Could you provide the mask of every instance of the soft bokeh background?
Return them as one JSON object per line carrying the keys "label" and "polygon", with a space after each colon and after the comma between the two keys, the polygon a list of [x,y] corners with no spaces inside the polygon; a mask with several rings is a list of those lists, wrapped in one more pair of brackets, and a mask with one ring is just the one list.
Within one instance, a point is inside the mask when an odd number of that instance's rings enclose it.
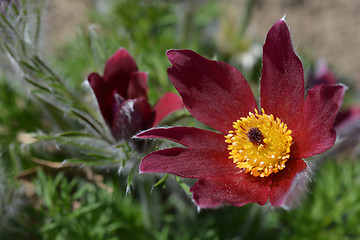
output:
{"label": "soft bokeh background", "polygon": [[[336,73],[349,77],[359,88],[360,84],[360,76],[358,59],[360,58],[360,51],[357,51],[360,44],[360,31],[359,27],[360,21],[360,2],[355,0],[335,1],[309,0],[255,0],[247,34],[258,39],[260,42],[265,36],[268,30],[276,20],[287,14],[286,19],[297,47],[309,54],[313,58],[322,58],[326,59]],[[77,30],[79,26],[88,24],[92,22],[89,17],[89,10],[96,6],[103,10],[101,1],[81,0],[65,0],[61,1],[50,1],[47,24],[48,28],[48,35],[50,48],[56,45],[60,45],[76,35]],[[226,0],[215,3],[219,10],[219,18],[229,18],[229,22],[233,24],[242,19],[244,14],[244,10],[249,1],[245,0]],[[144,1],[150,4],[156,4],[151,1]],[[210,1],[197,1],[205,4]]]}
{"label": "soft bokeh background", "polygon": [[[125,146],[110,147],[101,141],[91,141],[82,139],[93,133],[65,109],[61,111],[48,102],[42,100],[23,80],[20,69],[14,71],[6,60],[5,44],[17,54],[20,45],[2,41],[0,73],[0,239],[240,239],[360,239],[360,210],[359,206],[360,172],[358,134],[349,141],[353,148],[339,148],[312,161],[312,180],[301,198],[301,203],[287,210],[249,204],[241,208],[225,207],[214,210],[198,210],[187,194],[189,181],[165,175],[136,175],[136,164],[146,153],[134,153]],[[284,14],[308,76],[318,59],[325,59],[338,80],[348,85],[349,89],[345,101],[346,106],[359,104],[360,75],[357,69],[360,53],[356,48],[360,44],[359,14],[360,6],[358,1],[263,0],[253,1],[184,1],[122,0],[116,1],[76,0],[46,1],[45,8],[41,8],[41,29],[39,43],[39,50],[43,63],[62,79],[65,86],[61,93],[72,93],[75,97],[70,100],[87,106],[95,123],[101,124],[101,118],[89,90],[83,83],[89,73],[96,71],[102,74],[105,61],[120,47],[126,48],[135,59],[140,70],[149,73],[149,99],[152,104],[166,91],[174,91],[165,72],[169,64],[164,51],[173,48],[189,48],[209,58],[223,60],[237,67],[245,76],[257,94],[261,67],[262,46],[268,29]],[[183,111],[171,118],[165,123],[204,127]],[[119,172],[119,165],[133,163],[132,168]],[[155,148],[169,147],[167,142],[156,142]],[[33,64],[33,59],[28,60],[26,55],[19,55],[18,59]],[[42,79],[42,73],[31,77]],[[62,164],[65,158],[71,165]],[[44,70],[45,77],[52,74]],[[30,4],[29,11],[36,9]],[[40,1],[19,1],[23,3]]]}

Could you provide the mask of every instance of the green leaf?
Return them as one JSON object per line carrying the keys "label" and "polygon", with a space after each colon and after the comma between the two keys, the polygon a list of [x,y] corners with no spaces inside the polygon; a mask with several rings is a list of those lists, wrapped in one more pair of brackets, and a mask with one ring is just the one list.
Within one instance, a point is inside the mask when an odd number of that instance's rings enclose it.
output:
{"label": "green leaf", "polygon": [[89,133],[81,132],[74,131],[70,131],[68,132],[64,132],[57,134],[56,138],[57,137],[95,137],[95,136]]}
{"label": "green leaf", "polygon": [[154,188],[162,184],[164,184],[164,186],[163,186],[165,189],[165,184],[163,183],[165,183],[169,175],[170,174],[165,174],[165,176],[158,181],[158,182],[153,185],[153,189]]}
{"label": "green leaf", "polygon": [[190,188],[187,184],[182,181],[180,177],[176,176],[175,177],[176,181],[177,181],[182,189],[190,196],[193,194],[190,192]]}
{"label": "green leaf", "polygon": [[39,89],[37,90],[41,90],[44,91],[44,94],[50,93],[51,95],[51,92],[48,87],[42,85],[38,83],[34,80],[31,79],[27,77],[24,77],[24,78],[27,82],[31,84],[35,87]]}

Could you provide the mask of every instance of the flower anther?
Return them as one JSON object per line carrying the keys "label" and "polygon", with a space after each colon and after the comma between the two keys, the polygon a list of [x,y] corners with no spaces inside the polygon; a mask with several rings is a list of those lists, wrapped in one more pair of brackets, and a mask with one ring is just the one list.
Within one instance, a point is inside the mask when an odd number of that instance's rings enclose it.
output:
{"label": "flower anther", "polygon": [[292,131],[288,129],[287,125],[278,118],[275,118],[272,114],[267,115],[263,108],[261,115],[255,108],[255,114],[250,112],[247,117],[243,117],[236,121],[233,126],[235,130],[231,130],[225,137],[226,138],[225,142],[228,143],[229,157],[235,163],[237,167],[256,177],[266,177],[285,168],[285,163],[290,157],[290,148],[292,144]]}

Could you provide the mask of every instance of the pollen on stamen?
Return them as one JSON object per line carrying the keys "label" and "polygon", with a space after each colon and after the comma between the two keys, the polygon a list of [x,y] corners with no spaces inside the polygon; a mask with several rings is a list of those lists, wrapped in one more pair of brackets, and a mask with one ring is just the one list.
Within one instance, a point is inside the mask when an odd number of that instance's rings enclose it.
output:
{"label": "pollen on stamen", "polygon": [[229,144],[229,158],[235,163],[237,167],[256,177],[266,177],[285,168],[285,163],[290,157],[290,147],[292,143],[291,130],[288,129],[286,124],[279,119],[265,113],[264,109],[261,109],[261,114],[255,109],[255,114],[250,112],[248,117],[241,117],[240,119],[233,123],[234,130],[232,130],[224,137],[226,138],[225,142]]}

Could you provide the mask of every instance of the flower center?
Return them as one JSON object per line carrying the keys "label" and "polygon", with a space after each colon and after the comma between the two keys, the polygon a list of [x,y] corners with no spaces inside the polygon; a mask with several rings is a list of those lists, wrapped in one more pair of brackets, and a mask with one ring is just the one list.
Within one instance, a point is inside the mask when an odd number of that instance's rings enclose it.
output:
{"label": "flower center", "polygon": [[255,114],[250,112],[248,117],[243,117],[236,121],[233,126],[236,129],[230,131],[226,138],[225,142],[229,144],[228,148],[229,152],[229,159],[232,159],[238,168],[244,169],[246,173],[249,173],[254,176],[266,177],[285,168],[285,162],[290,158],[290,147],[292,143],[291,130],[288,130],[287,125],[278,118],[275,119],[273,115],[266,115],[264,109],[262,109],[262,115],[255,108]]}

